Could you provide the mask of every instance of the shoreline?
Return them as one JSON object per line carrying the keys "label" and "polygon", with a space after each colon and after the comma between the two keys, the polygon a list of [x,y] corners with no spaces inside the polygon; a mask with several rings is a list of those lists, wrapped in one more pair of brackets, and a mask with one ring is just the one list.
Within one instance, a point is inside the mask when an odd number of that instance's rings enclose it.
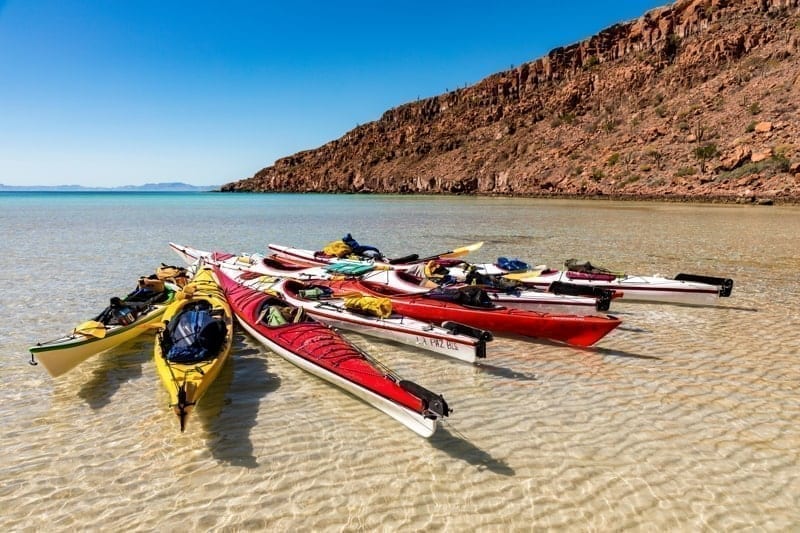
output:
{"label": "shoreline", "polygon": [[580,200],[636,201],[666,203],[713,204],[767,206],[786,205],[793,206],[800,205],[800,197],[784,197],[754,196],[706,195],[700,196],[696,195],[678,194],[669,195],[649,194],[546,194],[462,193],[402,192],[358,191],[264,191],[236,189],[232,190],[224,190],[220,189],[207,192],[218,193],[288,194],[320,194],[343,195],[385,195],[408,196],[452,196],[496,198],[520,198],[543,199]]}

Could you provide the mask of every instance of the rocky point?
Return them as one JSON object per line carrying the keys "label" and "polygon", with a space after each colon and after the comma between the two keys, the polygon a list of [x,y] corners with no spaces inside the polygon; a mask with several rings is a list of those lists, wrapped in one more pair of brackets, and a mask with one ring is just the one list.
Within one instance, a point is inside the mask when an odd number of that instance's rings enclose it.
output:
{"label": "rocky point", "polygon": [[476,84],[388,110],[378,120],[359,126],[321,147],[285,157],[249,178],[222,186],[222,191],[465,194],[564,197],[595,197],[771,203],[800,201],[800,0],[681,0],[631,21],[613,26],[584,41],[550,51],[546,56],[490,76]]}

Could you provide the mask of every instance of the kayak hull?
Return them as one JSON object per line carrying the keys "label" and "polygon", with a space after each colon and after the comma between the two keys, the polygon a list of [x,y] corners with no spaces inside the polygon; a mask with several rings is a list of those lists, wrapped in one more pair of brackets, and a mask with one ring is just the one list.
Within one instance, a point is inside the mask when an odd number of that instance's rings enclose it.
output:
{"label": "kayak hull", "polygon": [[299,291],[301,285],[296,282],[284,281],[277,288],[291,304],[302,307],[311,315],[330,326],[416,347],[473,364],[486,356],[486,341],[491,339],[491,335],[486,332],[478,333],[479,338],[455,333],[443,327],[427,322],[421,321],[395,313],[385,318],[376,317],[348,311],[341,299],[336,298],[329,301],[318,301],[300,298]]}
{"label": "kayak hull", "polygon": [[268,348],[299,368],[317,377],[335,385],[398,421],[422,437],[427,438],[433,435],[437,428],[436,420],[419,416],[393,402],[389,401],[367,389],[358,385],[299,356],[293,351],[273,341],[255,327],[243,321],[241,325],[250,335]]}
{"label": "kayak hull", "polygon": [[270,243],[267,248],[277,256],[289,260],[296,263],[311,266],[322,266],[330,264],[338,259],[338,258],[319,255],[316,251],[296,248]]}
{"label": "kayak hull", "polygon": [[330,277],[323,266],[306,266],[273,257],[266,257],[259,253],[237,255],[226,253],[206,251],[174,243],[169,243],[170,247],[188,264],[192,264],[196,260],[201,258],[208,263],[236,269],[257,272],[264,275],[285,278],[304,280]]}
{"label": "kayak hull", "polygon": [[655,276],[626,276],[610,280],[595,280],[570,277],[566,271],[560,271],[550,274],[541,274],[529,277],[519,276],[515,278],[524,284],[545,290],[554,282],[564,282],[615,291],[622,294],[618,297],[621,301],[678,304],[703,306],[718,304],[720,296],[720,288],[709,284],[678,280]]}

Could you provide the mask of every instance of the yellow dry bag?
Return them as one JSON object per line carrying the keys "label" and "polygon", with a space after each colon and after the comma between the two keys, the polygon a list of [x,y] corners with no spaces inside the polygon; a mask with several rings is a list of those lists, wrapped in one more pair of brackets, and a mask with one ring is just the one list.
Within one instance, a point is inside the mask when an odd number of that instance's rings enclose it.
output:
{"label": "yellow dry bag", "polygon": [[344,305],[346,309],[382,318],[388,318],[392,312],[391,299],[358,294],[344,297]]}

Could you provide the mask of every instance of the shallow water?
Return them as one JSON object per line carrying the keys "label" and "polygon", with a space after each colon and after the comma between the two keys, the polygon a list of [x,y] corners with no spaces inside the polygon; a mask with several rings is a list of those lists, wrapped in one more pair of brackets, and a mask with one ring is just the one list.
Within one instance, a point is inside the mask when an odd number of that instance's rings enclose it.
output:
{"label": "shallow water", "polygon": [[[787,531],[800,529],[799,285],[800,208],[494,199],[372,196],[172,194],[15,194],[0,194],[0,222],[5,244],[0,266],[7,333],[0,341],[2,444],[0,497],[5,504],[0,523],[4,530],[147,529],[176,524],[186,529],[506,531],[511,530],[732,530]],[[570,256],[638,274],[714,273],[735,279],[733,296],[714,309],[614,302],[611,310],[625,322],[594,348],[583,350],[541,342],[497,339],[490,344],[486,365],[475,366],[355,335],[349,337],[403,376],[444,395],[455,412],[433,438],[424,440],[380,412],[290,365],[239,331],[233,357],[181,435],[152,365],[152,339],[144,337],[92,358],[61,378],[51,379],[41,366],[29,366],[27,346],[66,332],[101,309],[110,296],[123,294],[161,262],[177,264],[167,241],[234,252],[263,251],[270,241],[315,249],[347,233],[391,256],[437,253],[480,240],[486,244],[471,258],[487,262],[501,255],[557,266]]]}

